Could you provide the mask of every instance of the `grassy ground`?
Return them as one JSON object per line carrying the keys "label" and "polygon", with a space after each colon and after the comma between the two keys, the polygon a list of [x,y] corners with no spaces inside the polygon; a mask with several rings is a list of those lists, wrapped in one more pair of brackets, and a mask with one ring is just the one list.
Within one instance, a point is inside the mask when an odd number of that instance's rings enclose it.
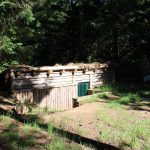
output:
{"label": "grassy ground", "polygon": [[[98,126],[100,131],[99,136],[99,140],[106,141],[111,144],[112,140],[114,144],[115,143],[120,147],[125,149],[129,148],[137,150],[141,150],[141,149],[145,150],[149,150],[150,148],[150,122],[148,118],[142,118],[138,116],[139,115],[133,113],[133,114],[130,113],[122,107],[115,105],[115,107],[111,105],[110,107],[109,103],[106,107],[99,109],[97,117],[98,117],[99,122],[99,126]],[[113,112],[112,110],[113,108]]]}
{"label": "grassy ground", "polygon": [[[123,149],[148,150],[150,149],[150,120],[144,116],[146,115],[150,113],[150,88],[146,86],[128,85],[117,85],[113,84],[115,85],[107,85],[97,88],[98,89],[99,89],[101,93],[100,94],[92,95],[80,103],[83,104],[88,102],[89,103],[98,102],[102,102],[106,103],[105,107],[100,108],[97,113],[97,117],[99,121],[99,123],[98,127],[100,132],[99,133],[99,140],[105,142],[112,143],[118,143],[117,145],[121,148]],[[141,112],[139,111],[142,111],[146,114],[142,116],[140,116]],[[127,110],[135,110],[132,113]]]}
{"label": "grassy ground", "polygon": [[0,146],[2,150],[28,150],[32,149],[39,150],[78,150],[82,149],[82,146],[70,141],[65,138],[60,137],[60,136],[53,132],[53,128],[54,128],[52,124],[48,124],[48,130],[43,130],[43,128],[41,128],[38,122],[34,122],[30,123],[31,122],[21,123],[19,122],[14,119],[12,119],[10,115],[0,115]]}
{"label": "grassy ground", "polygon": [[[0,146],[2,149],[21,150],[29,149],[44,150],[76,150],[85,149],[90,146],[88,145],[84,148],[82,141],[86,142],[88,138],[98,142],[101,144],[101,142],[112,145],[120,149],[129,150],[150,150],[150,98],[150,90],[148,86],[134,85],[118,85],[114,84],[112,85],[107,85],[97,88],[101,93],[92,95],[84,98],[80,103],[80,107],[64,112],[57,112],[46,108],[42,109],[35,109],[25,118],[29,121],[24,122],[26,123],[21,123],[14,119],[13,120],[11,115],[0,115]],[[58,132],[54,132],[55,127],[62,129],[61,136]],[[72,139],[68,139],[68,133],[74,133]],[[75,143],[76,139],[74,139],[76,133],[77,134],[78,142],[80,144]],[[44,123],[48,126],[46,128],[40,125]],[[84,140],[79,140],[81,134]],[[94,149],[91,144],[91,149]]]}
{"label": "grassy ground", "polygon": [[[111,103],[115,103],[127,105],[133,103],[138,103],[144,101],[150,101],[150,90],[149,86],[140,85],[132,84],[131,85],[127,84],[122,85],[120,84],[112,84],[110,85],[106,85],[98,87],[96,90],[99,90],[100,94],[94,94],[88,98],[84,99],[86,100],[85,102],[96,102],[100,99],[110,100],[110,97],[108,97],[108,93],[112,92],[110,93],[113,95]],[[83,102],[80,103],[84,103],[84,101]]]}

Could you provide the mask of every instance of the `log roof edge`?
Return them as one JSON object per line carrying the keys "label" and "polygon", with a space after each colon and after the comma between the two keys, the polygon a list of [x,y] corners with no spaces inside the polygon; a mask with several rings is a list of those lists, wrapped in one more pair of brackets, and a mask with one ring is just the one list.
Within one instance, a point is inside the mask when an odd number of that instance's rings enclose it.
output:
{"label": "log roof edge", "polygon": [[118,67],[118,65],[111,62],[103,63],[93,62],[95,63],[71,63],[63,66],[63,65],[48,66],[36,67],[29,66],[25,65],[18,65],[8,69],[7,70],[18,72],[44,72],[51,71],[56,72],[62,70],[70,71],[79,70],[77,71],[82,70],[92,70],[105,69],[109,67],[116,68],[114,67]]}

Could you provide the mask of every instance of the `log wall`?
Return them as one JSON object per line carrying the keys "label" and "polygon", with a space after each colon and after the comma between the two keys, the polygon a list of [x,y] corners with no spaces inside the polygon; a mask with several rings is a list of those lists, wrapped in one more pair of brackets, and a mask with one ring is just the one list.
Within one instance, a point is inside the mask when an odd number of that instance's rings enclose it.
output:
{"label": "log wall", "polygon": [[36,96],[34,98],[34,102],[39,105],[37,106],[43,107],[47,107],[52,109],[61,110],[67,110],[72,108],[73,106],[73,98],[77,97],[77,84],[72,84],[70,85],[58,86],[51,88],[45,89],[44,93],[43,90],[44,89],[36,89],[34,92],[34,93]]}
{"label": "log wall", "polygon": [[77,96],[77,84],[71,84],[69,85],[59,86],[44,88],[35,88],[31,90],[21,90],[15,91],[13,92],[13,96],[17,98],[16,99],[20,100],[22,103],[27,102],[31,102],[35,104],[40,107],[44,108],[45,107],[56,110],[67,110],[73,108],[73,98],[76,98]]}
{"label": "log wall", "polygon": [[12,92],[12,96],[17,100],[22,102],[20,103],[24,103],[28,102],[32,103],[33,101],[33,90],[29,89],[30,90],[27,89],[25,90],[17,90]]}
{"label": "log wall", "polygon": [[113,81],[115,78],[114,73],[113,71],[105,72],[105,73],[99,70],[94,73],[93,71],[89,71],[85,73],[84,73],[81,71],[79,71],[73,75],[71,71],[70,73],[69,71],[62,74],[62,75],[58,72],[51,74],[47,77],[46,73],[41,73],[37,74],[33,77],[29,74],[21,74],[20,76],[12,78],[11,89],[13,91],[15,90],[30,89],[44,87],[56,86],[63,85],[68,85],[73,83],[88,82],[89,82],[93,85],[89,87],[92,87],[97,85],[101,85],[104,81]]}
{"label": "log wall", "polygon": [[115,77],[114,72],[112,71],[108,71],[104,72],[103,70],[91,71],[89,71],[79,70],[75,72],[71,71],[65,71],[63,70],[62,72],[58,71],[50,73],[52,74],[47,74],[47,72],[38,72],[34,73],[34,75],[29,72],[22,72],[17,74],[19,75],[15,76],[12,76],[11,81],[11,90],[16,98],[22,102],[29,101],[34,103],[41,107],[47,107],[52,109],[61,110],[65,110],[69,109],[73,107],[73,104],[72,99],[77,97],[78,85],[78,83],[85,82],[89,82],[90,84],[90,88],[97,86],[98,86],[104,83],[104,81],[114,81]]}

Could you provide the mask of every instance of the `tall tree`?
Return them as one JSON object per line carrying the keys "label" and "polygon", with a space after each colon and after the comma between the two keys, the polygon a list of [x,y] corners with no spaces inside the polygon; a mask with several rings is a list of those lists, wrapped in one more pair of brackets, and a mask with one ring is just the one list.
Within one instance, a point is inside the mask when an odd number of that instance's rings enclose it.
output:
{"label": "tall tree", "polygon": [[150,45],[150,1],[148,0],[94,0],[36,0],[38,1],[30,0],[1,0],[0,3],[0,71],[14,64],[46,65],[52,65],[56,63],[81,62],[87,62],[109,60],[116,60],[121,63],[122,62],[139,63],[143,55],[147,55],[147,58],[150,58],[150,53],[149,49]]}
{"label": "tall tree", "polygon": [[34,30],[31,26],[34,20],[35,20],[34,16],[32,12],[32,4],[34,4],[30,1],[26,1],[4,0],[0,2],[0,51],[0,66],[1,66],[0,70],[2,70],[11,65],[19,63],[28,63],[29,58],[31,57],[31,53],[30,40],[33,36]]}

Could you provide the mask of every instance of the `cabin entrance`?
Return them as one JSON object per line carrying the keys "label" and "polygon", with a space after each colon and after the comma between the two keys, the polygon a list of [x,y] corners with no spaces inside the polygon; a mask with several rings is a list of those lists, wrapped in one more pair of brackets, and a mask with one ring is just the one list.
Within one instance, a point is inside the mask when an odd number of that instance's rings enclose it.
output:
{"label": "cabin entrance", "polygon": [[78,84],[78,97],[84,96],[88,95],[89,83],[90,82],[82,82]]}

